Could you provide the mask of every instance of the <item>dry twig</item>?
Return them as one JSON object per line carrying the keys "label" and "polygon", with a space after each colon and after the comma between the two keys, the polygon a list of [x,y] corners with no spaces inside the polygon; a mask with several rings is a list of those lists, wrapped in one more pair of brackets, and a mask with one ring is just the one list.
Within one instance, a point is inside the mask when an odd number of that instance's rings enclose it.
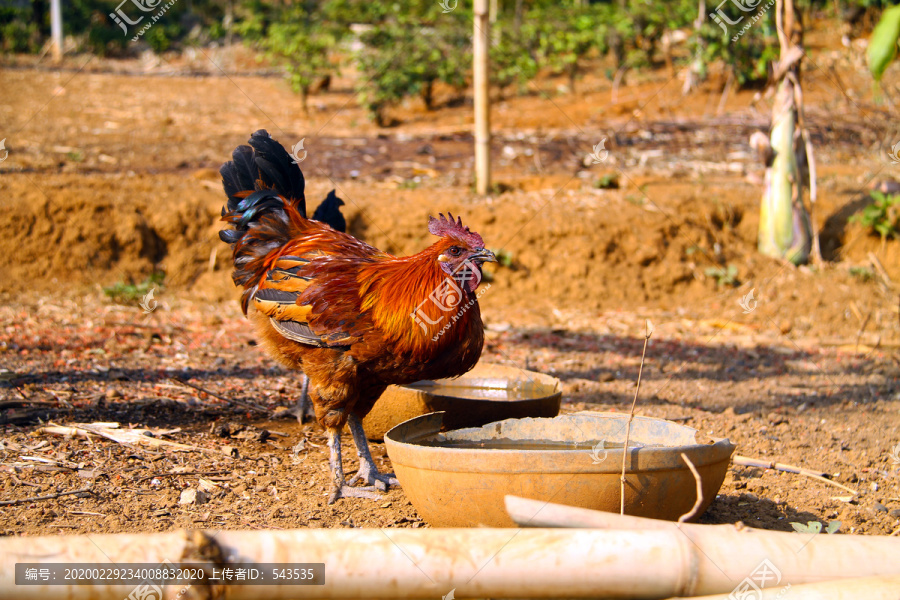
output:
{"label": "dry twig", "polygon": [[173,376],[169,378],[175,382],[198,391],[202,392],[229,404],[235,404],[250,409],[265,413],[270,412],[267,408],[255,403],[229,398],[222,396],[202,387]]}
{"label": "dry twig", "polygon": [[690,511],[679,517],[678,523],[683,523],[697,516],[703,501],[702,481],[699,473],[692,461],[684,453],[680,453],[681,457],[685,462],[694,476],[696,485],[696,500]]}
{"label": "dry twig", "polygon": [[828,483],[849,492],[856,496],[859,492],[825,477],[826,474],[790,465],[760,460],[736,455],[733,459],[734,464],[745,466],[752,466],[764,468],[770,468],[776,470],[798,474]]}
{"label": "dry twig", "polygon": [[624,515],[625,497],[625,486],[626,480],[625,476],[626,468],[626,462],[628,455],[628,446],[630,435],[631,425],[633,420],[636,403],[639,394],[642,378],[642,374],[647,346],[652,333],[652,326],[649,320],[645,321],[646,330],[639,371],[635,392],[629,418],[627,424],[625,442],[623,448],[622,470],[620,482],[620,514]]}
{"label": "dry twig", "polygon": [[91,486],[86,487],[78,490],[74,490],[63,492],[59,492],[43,496],[37,496],[21,499],[14,500],[0,501],[0,506],[10,506],[24,503],[55,499],[64,496],[91,492]]}
{"label": "dry twig", "polygon": [[807,469],[783,463],[751,458],[739,455],[734,455],[732,460],[734,465],[757,467],[798,474],[802,474],[823,477],[827,477],[826,473]]}

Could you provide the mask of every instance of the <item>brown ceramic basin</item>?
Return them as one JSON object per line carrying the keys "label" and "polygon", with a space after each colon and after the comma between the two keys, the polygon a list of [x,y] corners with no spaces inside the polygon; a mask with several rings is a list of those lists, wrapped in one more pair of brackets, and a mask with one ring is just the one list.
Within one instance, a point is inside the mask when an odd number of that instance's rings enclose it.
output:
{"label": "brown ceramic basin", "polygon": [[[433,526],[446,527],[484,526],[495,527],[515,526],[505,509],[504,496],[511,495],[598,510],[619,512],[620,480],[627,415],[618,413],[580,413],[552,418],[511,419],[476,428],[440,432],[445,416],[440,412],[417,417],[390,430],[385,437],[386,448],[401,486],[421,517]],[[699,516],[714,499],[724,479],[735,446],[726,439],[705,442],[697,438],[698,430],[664,420],[637,416],[633,421],[626,465],[625,514],[673,521],[691,510],[696,498],[696,481],[679,454],[685,453],[701,474],[704,499]]]}
{"label": "brown ceramic basin", "polygon": [[362,423],[369,439],[381,440],[386,432],[400,423],[421,415],[439,411],[446,411],[445,428],[450,429],[479,426],[492,422],[510,418],[539,417],[555,417],[559,411],[562,392],[559,380],[550,376],[503,365],[480,364],[460,378],[418,382],[405,386],[390,386],[380,398]]}

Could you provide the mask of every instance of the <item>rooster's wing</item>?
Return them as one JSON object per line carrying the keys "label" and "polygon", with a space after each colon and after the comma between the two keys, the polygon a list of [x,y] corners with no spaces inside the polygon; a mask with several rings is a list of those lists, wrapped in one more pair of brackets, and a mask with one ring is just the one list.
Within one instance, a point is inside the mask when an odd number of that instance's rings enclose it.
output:
{"label": "rooster's wing", "polygon": [[362,311],[360,287],[357,276],[361,265],[386,256],[378,250],[346,234],[323,229],[316,239],[303,239],[285,248],[286,253],[277,258],[261,282],[253,298],[255,308],[269,317],[272,327],[282,336],[300,344],[322,347],[334,347],[349,346],[359,341],[372,327],[371,318]]}

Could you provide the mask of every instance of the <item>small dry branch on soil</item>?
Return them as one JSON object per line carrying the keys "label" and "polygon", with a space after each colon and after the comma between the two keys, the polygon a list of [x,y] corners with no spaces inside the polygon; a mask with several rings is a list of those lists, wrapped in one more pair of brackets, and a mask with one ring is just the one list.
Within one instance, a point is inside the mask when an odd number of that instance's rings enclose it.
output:
{"label": "small dry branch on soil", "polygon": [[145,429],[121,429],[119,423],[77,423],[66,426],[62,426],[52,423],[38,429],[38,433],[68,436],[80,436],[89,438],[93,435],[108,439],[117,443],[127,445],[144,446],[156,448],[163,447],[182,451],[219,452],[205,448],[165,440],[155,436],[169,435],[181,431],[180,429],[161,430]]}

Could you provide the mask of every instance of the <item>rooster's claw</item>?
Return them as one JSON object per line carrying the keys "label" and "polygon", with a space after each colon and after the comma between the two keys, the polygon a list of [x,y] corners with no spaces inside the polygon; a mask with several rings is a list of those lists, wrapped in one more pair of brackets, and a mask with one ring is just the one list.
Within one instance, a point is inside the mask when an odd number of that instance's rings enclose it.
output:
{"label": "rooster's claw", "polygon": [[362,461],[359,471],[352,477],[348,483],[351,486],[360,481],[385,493],[392,486],[399,487],[399,482],[395,476],[391,473],[387,474],[383,474],[371,467],[366,461]]}

